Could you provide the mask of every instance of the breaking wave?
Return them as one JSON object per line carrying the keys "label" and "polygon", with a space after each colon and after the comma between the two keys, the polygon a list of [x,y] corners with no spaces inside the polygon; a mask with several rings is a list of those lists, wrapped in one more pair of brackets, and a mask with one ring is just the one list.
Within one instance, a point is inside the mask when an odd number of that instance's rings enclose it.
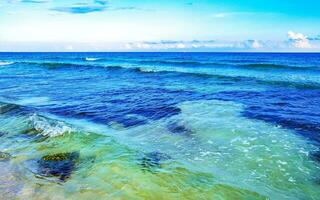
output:
{"label": "breaking wave", "polygon": [[33,114],[33,115],[29,117],[29,121],[34,129],[42,135],[45,136],[54,137],[59,136],[64,134],[73,132],[74,130],[71,126],[61,121],[59,121],[47,118],[43,116],[41,116],[37,114]]}
{"label": "breaking wave", "polygon": [[96,61],[101,59],[99,58],[92,58],[88,57],[84,59],[87,61]]}
{"label": "breaking wave", "polygon": [[0,62],[0,66],[4,66],[14,64],[14,62]]}

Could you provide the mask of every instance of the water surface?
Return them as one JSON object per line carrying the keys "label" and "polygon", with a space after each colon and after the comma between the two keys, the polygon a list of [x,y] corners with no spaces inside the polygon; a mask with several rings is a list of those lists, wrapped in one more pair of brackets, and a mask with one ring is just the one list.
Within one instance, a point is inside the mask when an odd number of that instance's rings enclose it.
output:
{"label": "water surface", "polygon": [[10,199],[197,199],[320,199],[320,149],[320,54],[215,53],[0,53],[0,136],[0,193],[3,198]]}

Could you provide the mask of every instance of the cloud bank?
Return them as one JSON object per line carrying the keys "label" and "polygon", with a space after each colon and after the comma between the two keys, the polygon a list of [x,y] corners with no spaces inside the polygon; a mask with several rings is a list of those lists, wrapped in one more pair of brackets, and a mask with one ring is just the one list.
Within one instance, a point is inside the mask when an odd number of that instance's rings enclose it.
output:
{"label": "cloud bank", "polygon": [[232,51],[237,50],[235,51],[246,50],[260,50],[264,49],[267,45],[263,41],[255,40],[251,40],[239,41],[232,41],[210,40],[201,40],[183,41],[179,41],[165,40],[157,42],[147,42],[149,41],[141,42],[134,42],[126,43],[125,47],[129,50],[131,49],[150,50],[177,50],[200,51],[204,50],[208,51],[212,50],[219,51],[219,50],[224,51]]}
{"label": "cloud bank", "polygon": [[320,51],[320,37],[318,36],[310,38],[301,33],[297,33],[292,31],[288,31],[287,36],[287,40],[281,41],[275,41],[263,40],[251,39],[240,41],[234,41],[212,40],[203,40],[181,41],[168,40],[156,41],[130,42],[125,44],[125,48],[128,50],[155,51],[159,50],[162,51],[203,51]]}
{"label": "cloud bank", "polygon": [[304,35],[301,33],[296,33],[292,31],[289,31],[288,33],[289,43],[295,47],[297,48],[304,49],[308,49],[312,48],[312,46],[309,41],[308,37]]}
{"label": "cloud bank", "polygon": [[81,43],[73,42],[45,43],[47,42],[29,43],[2,43],[0,46],[0,51],[76,51],[122,51],[126,52],[135,51],[152,52],[157,51],[164,52],[168,51],[193,52],[269,52],[292,52],[301,51],[320,52],[320,39],[318,36],[312,37],[308,37],[301,33],[297,33],[292,31],[288,31],[286,40],[280,41],[261,40],[253,39],[238,41],[216,40],[171,40],[149,41],[116,42],[83,42]]}

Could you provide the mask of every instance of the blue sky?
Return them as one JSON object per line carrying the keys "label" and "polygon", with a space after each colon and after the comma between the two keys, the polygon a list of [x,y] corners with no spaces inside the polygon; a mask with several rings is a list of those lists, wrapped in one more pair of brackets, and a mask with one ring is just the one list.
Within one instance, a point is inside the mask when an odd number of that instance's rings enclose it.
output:
{"label": "blue sky", "polygon": [[310,0],[225,0],[160,0],[156,1],[134,0],[21,0],[0,0],[0,51],[320,51],[320,1]]}

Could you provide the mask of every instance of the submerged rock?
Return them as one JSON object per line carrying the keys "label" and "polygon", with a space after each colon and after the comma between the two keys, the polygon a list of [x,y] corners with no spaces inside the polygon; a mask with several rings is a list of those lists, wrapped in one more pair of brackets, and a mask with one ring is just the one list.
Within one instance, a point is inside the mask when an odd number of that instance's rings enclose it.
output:
{"label": "submerged rock", "polygon": [[5,135],[7,134],[5,132],[1,132],[0,130],[0,137],[4,136]]}
{"label": "submerged rock", "polygon": [[172,122],[167,125],[167,129],[171,132],[178,135],[189,136],[191,136],[193,134],[192,130],[189,129],[184,126],[184,125],[177,122]]}
{"label": "submerged rock", "polygon": [[9,153],[4,152],[0,152],[0,161],[5,161],[10,160],[11,156]]}
{"label": "submerged rock", "polygon": [[146,154],[145,155],[141,160],[141,165],[144,170],[152,171],[158,168],[161,168],[161,166],[163,163],[171,158],[169,155],[156,151],[154,152],[153,152]]}
{"label": "submerged rock", "polygon": [[57,154],[47,155],[41,158],[38,162],[38,172],[41,176],[50,177],[56,177],[63,181],[70,177],[72,173],[75,169],[76,163],[78,161],[79,157],[79,153],[77,152],[73,152],[71,153],[61,153]]}
{"label": "submerged rock", "polygon": [[15,104],[6,103],[0,102],[0,114],[3,114],[19,108],[19,106]]}

